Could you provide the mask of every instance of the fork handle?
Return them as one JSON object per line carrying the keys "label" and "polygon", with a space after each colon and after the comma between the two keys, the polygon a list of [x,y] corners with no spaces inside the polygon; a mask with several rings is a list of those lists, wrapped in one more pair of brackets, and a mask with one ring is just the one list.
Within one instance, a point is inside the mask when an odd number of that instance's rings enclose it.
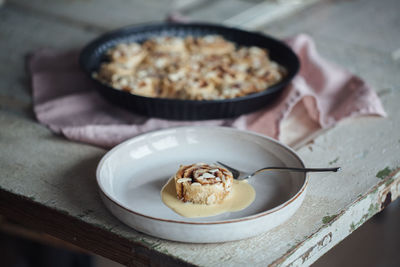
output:
{"label": "fork handle", "polygon": [[255,175],[261,172],[271,170],[276,170],[281,171],[279,170],[285,171],[304,172],[336,172],[340,170],[341,169],[340,167],[328,168],[305,168],[287,167],[268,167],[257,170],[251,176]]}

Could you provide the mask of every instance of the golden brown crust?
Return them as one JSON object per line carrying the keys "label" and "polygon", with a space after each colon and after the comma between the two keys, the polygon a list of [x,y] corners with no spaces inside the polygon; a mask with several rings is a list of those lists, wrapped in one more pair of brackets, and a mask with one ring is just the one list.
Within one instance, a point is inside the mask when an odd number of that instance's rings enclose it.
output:
{"label": "golden brown crust", "polygon": [[219,166],[204,164],[206,163],[195,163],[197,164],[185,165],[181,165],[174,177],[175,185],[177,194],[177,198],[185,202],[190,202],[198,204],[215,204],[221,202],[230,192],[232,187],[233,179],[232,173],[226,169]]}
{"label": "golden brown crust", "polygon": [[234,44],[217,35],[208,35],[201,37],[186,37],[185,39],[176,37],[160,37],[148,40],[142,44],[135,43],[119,44],[108,51],[109,61],[102,64],[98,73],[93,74],[94,78],[115,88],[136,94],[151,97],[171,98],[197,100],[210,100],[234,98],[262,91],[282,80],[286,73],[285,69],[269,59],[268,51],[258,47],[242,47],[236,48]]}

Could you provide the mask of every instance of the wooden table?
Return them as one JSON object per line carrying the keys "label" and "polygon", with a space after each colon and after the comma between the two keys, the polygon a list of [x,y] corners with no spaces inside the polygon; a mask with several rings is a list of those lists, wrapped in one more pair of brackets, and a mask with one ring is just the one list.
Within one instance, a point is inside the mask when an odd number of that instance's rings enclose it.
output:
{"label": "wooden table", "polygon": [[[238,16],[240,10],[249,8],[255,3],[237,0],[209,2],[182,6],[182,1],[97,1],[35,1],[9,0],[0,9],[0,74],[0,201],[0,214],[40,233],[45,233],[126,265],[236,265],[298,266],[312,263],[400,195],[400,108],[400,62],[399,5],[396,0],[321,1],[282,19],[262,25],[250,13]],[[190,16],[216,22],[224,22],[231,25],[241,20],[242,26],[256,28],[278,37],[282,37],[304,32],[314,37],[320,54],[366,79],[377,91],[389,116],[385,118],[369,117],[347,119],[298,148],[298,152],[308,166],[340,165],[344,169],[340,174],[311,175],[309,190],[303,205],[288,222],[260,236],[245,240],[220,244],[185,244],[158,239],[138,232],[122,224],[107,211],[100,200],[95,183],[95,169],[99,159],[107,152],[102,149],[69,141],[52,133],[36,121],[33,113],[29,79],[24,67],[24,59],[27,53],[41,47],[65,49],[81,46],[104,31],[124,25],[162,19],[178,3]]]}

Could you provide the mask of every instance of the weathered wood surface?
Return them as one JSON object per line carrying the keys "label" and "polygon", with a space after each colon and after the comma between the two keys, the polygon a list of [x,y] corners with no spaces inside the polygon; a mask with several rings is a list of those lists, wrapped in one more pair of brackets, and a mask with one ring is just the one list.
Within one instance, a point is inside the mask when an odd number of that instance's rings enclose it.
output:
{"label": "weathered wood surface", "polygon": [[[19,220],[32,227],[124,264],[191,264],[213,266],[222,265],[308,265],[353,231],[392,200],[398,197],[400,189],[400,176],[397,171],[400,166],[400,111],[397,106],[400,99],[400,63],[395,57],[400,41],[398,30],[398,5],[395,0],[375,1],[324,1],[295,15],[264,27],[267,32],[280,37],[305,32],[314,37],[321,54],[363,77],[377,90],[389,115],[388,118],[365,117],[347,120],[318,137],[310,144],[300,149],[299,154],[309,166],[341,165],[343,169],[342,173],[325,175],[313,174],[304,204],[289,221],[267,233],[251,239],[221,244],[184,244],[157,239],[137,232],[127,227],[114,218],[102,205],[95,185],[95,168],[105,150],[68,141],[53,134],[43,126],[37,123],[33,115],[28,79],[24,69],[24,55],[38,47],[49,46],[62,49],[81,46],[104,30],[126,22],[115,17],[109,24],[95,20],[94,13],[105,14],[110,7],[101,0],[93,11],[85,10],[86,1],[72,1],[74,8],[65,5],[66,1],[59,0],[43,8],[42,13],[39,4],[8,1],[0,10],[0,59],[4,62],[0,66],[0,173],[0,213]],[[73,11],[78,9],[82,5],[82,13]],[[139,21],[146,21],[145,15]],[[140,6],[140,10],[150,8]]]}

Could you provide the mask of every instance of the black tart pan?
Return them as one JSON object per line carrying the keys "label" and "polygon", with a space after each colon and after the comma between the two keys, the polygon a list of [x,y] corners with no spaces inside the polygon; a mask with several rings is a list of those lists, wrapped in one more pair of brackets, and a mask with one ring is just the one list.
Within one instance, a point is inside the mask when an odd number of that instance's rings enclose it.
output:
{"label": "black tart pan", "polygon": [[[80,64],[84,71],[98,84],[97,89],[104,98],[114,104],[132,111],[138,114],[150,117],[155,117],[173,120],[200,120],[230,118],[258,110],[270,104],[298,72],[300,63],[297,56],[286,44],[276,39],[261,33],[247,31],[218,25],[197,23],[188,24],[168,23],[158,23],[145,25],[125,27],[105,34],[90,42],[82,51],[80,55]],[[147,97],[133,94],[115,89],[92,78],[92,73],[98,70],[102,62],[106,61],[105,52],[119,43],[126,42],[137,42],[141,43],[148,39],[160,36],[176,36],[180,37],[209,35],[218,34],[240,46],[256,46],[268,49],[270,58],[286,68],[287,76],[278,83],[261,92],[231,99],[215,100],[185,100]]]}

